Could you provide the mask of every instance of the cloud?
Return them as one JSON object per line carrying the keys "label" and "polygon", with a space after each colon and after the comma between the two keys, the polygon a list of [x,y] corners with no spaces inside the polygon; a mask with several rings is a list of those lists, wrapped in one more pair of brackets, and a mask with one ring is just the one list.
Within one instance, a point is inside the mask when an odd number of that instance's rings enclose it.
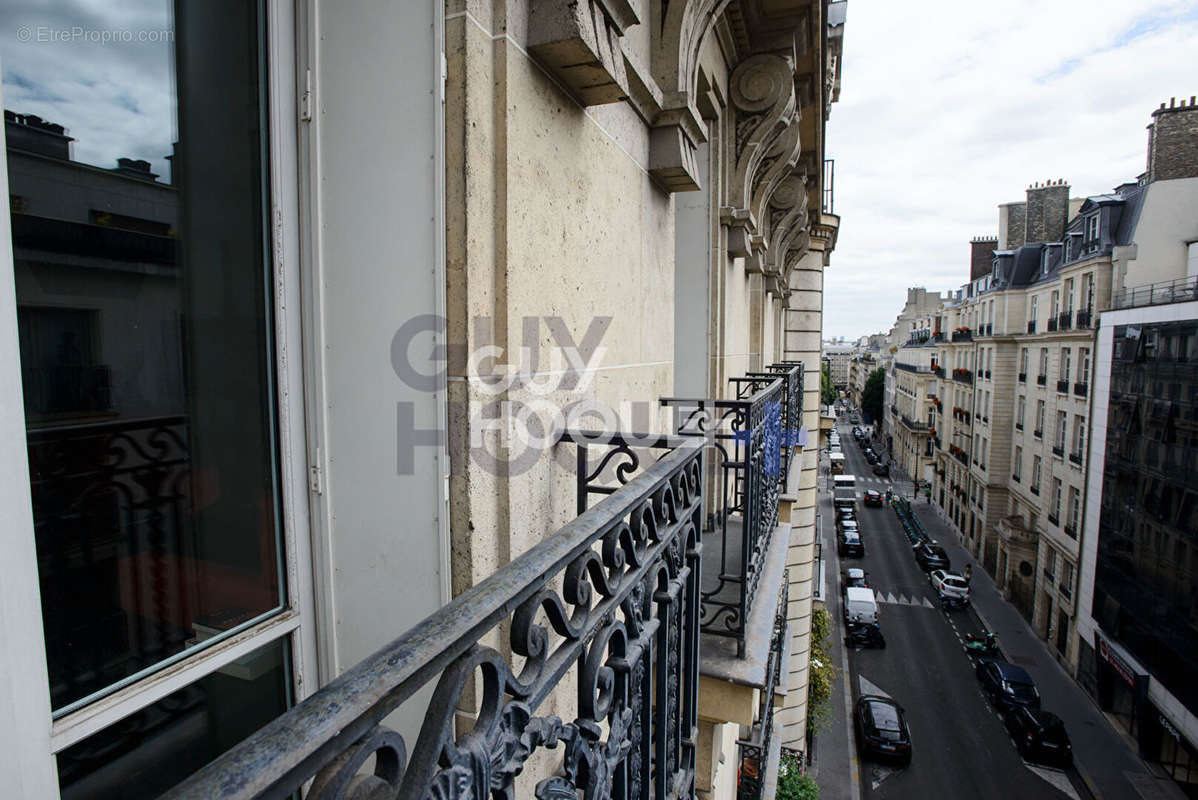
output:
{"label": "cloud", "polygon": [[1064,177],[1077,197],[1101,193],[1143,172],[1148,122],[1161,101],[1198,93],[1192,42],[1198,41],[1198,0],[1143,0],[1138,3],[1012,0],[1002,4],[925,1],[914,15],[911,5],[874,0],[852,0],[845,30],[841,101],[833,107],[827,130],[828,156],[836,159],[835,209],[842,219],[837,248],[825,273],[825,335],[853,337],[890,329],[911,285],[942,291],[956,288],[968,280],[969,238],[997,232],[997,204],[1021,200],[1029,183]]}
{"label": "cloud", "polygon": [[[19,113],[33,113],[51,122],[64,125],[72,138],[74,159],[103,167],[115,167],[118,157],[148,159],[156,173],[169,176],[167,161],[176,133],[174,91],[174,58],[171,43],[163,33],[173,29],[170,0],[130,0],[119,4],[97,0],[43,0],[39,2],[11,2],[0,5],[0,52],[4,53],[3,72],[4,107]],[[112,41],[113,37],[133,36],[134,41]],[[144,34],[154,41],[137,41]]]}

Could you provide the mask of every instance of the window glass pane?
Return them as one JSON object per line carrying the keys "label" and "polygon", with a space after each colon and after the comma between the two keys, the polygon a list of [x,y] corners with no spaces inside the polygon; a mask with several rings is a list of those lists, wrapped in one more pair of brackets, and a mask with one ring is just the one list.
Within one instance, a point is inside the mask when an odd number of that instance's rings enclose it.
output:
{"label": "window glass pane", "polygon": [[3,84],[20,345],[36,538],[53,708],[60,713],[282,606],[275,444],[266,192],[261,10],[253,3],[149,0],[99,4],[67,3],[42,12],[10,4],[0,11],[0,30],[29,30],[29,42],[5,41]]}
{"label": "window glass pane", "polygon": [[292,702],[288,640],[285,636],[233,662],[202,679],[59,753],[57,759],[62,800],[137,800],[155,798],[225,752],[286,710]]}

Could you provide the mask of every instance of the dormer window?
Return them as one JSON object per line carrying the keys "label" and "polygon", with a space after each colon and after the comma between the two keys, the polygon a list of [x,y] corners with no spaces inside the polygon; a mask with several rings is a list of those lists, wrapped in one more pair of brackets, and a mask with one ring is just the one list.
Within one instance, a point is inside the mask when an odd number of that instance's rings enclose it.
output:
{"label": "dormer window", "polygon": [[1085,223],[1085,237],[1086,241],[1093,241],[1098,239],[1099,235],[1099,212],[1095,213],[1087,217]]}

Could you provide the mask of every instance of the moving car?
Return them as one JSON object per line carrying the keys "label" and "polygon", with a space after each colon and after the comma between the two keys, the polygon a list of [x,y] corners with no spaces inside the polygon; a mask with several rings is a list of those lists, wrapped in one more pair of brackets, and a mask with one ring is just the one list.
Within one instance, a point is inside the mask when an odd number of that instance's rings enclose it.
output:
{"label": "moving car", "polygon": [[874,506],[881,507],[883,504],[883,496],[881,492],[871,489],[864,492],[863,504],[867,506]]}
{"label": "moving car", "polygon": [[980,659],[975,670],[983,691],[996,709],[1005,710],[1026,707],[1040,709],[1040,696],[1032,678],[1023,668],[1003,661],[984,659]]}
{"label": "moving car", "polygon": [[859,746],[865,755],[899,762],[905,765],[911,763],[912,745],[904,710],[895,702],[889,698],[876,695],[864,695],[857,701],[854,717]]}
{"label": "moving car", "polygon": [[949,572],[944,569],[934,569],[929,572],[929,582],[938,595],[945,596],[967,602],[970,598],[970,588],[963,576]]}
{"label": "moving car", "polygon": [[850,419],[850,422],[855,425],[860,424],[861,422],[861,418],[859,414],[853,414]]}
{"label": "moving car", "polygon": [[1021,755],[1027,760],[1066,767],[1072,764],[1073,759],[1070,741],[1063,722],[1059,717],[1051,712],[1025,707],[1018,707],[1004,715],[1004,721]]}
{"label": "moving car", "polygon": [[951,569],[950,561],[945,550],[933,541],[924,541],[915,546],[914,552],[916,560],[922,569],[926,571],[937,569],[947,570]]}
{"label": "moving car", "polygon": [[865,548],[859,533],[855,528],[841,530],[838,536],[838,552],[841,557],[858,557],[863,558],[865,555]]}
{"label": "moving car", "polygon": [[885,477],[889,477],[890,471],[889,465],[878,463],[873,467],[873,474],[876,476]]}

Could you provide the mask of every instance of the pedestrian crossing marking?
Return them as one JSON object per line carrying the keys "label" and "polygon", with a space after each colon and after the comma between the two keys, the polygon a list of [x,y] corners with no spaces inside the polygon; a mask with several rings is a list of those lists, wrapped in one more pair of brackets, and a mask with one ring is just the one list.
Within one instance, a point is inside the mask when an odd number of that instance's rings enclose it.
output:
{"label": "pedestrian crossing marking", "polygon": [[934,609],[936,607],[925,597],[908,596],[901,594],[896,595],[893,593],[883,593],[879,590],[875,590],[875,601],[880,604],[897,605],[902,605]]}

